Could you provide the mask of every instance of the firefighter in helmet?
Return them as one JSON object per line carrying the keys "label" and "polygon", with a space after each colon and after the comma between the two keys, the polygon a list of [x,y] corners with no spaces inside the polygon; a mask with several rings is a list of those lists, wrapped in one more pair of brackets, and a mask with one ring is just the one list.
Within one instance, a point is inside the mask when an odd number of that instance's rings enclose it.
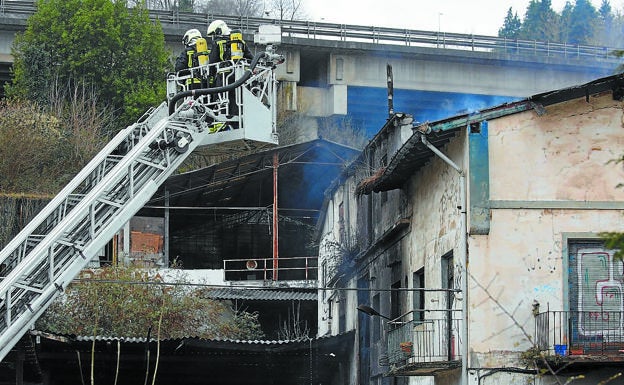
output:
{"label": "firefighter in helmet", "polygon": [[[176,60],[175,67],[175,71],[178,72],[191,68],[200,66],[201,55],[206,55],[208,52],[198,52],[198,46],[202,45],[206,46],[205,40],[202,36],[200,31],[196,29],[189,29],[184,35],[182,41],[184,45],[184,49],[180,54]],[[192,73],[193,77],[186,80],[186,85],[190,88],[201,88],[201,78],[193,76],[198,74]]]}
{"label": "firefighter in helmet", "polygon": [[[221,63],[225,61],[236,61],[242,59],[253,60],[253,55],[242,37],[242,32],[235,30],[231,30],[223,20],[215,20],[209,26],[207,30],[207,35],[214,37],[210,48],[209,63]],[[226,73],[221,73],[217,76],[219,64],[210,66],[210,70],[209,85],[219,87],[231,83],[234,79]],[[234,90],[229,92],[229,115],[238,115],[238,110],[235,101]]]}

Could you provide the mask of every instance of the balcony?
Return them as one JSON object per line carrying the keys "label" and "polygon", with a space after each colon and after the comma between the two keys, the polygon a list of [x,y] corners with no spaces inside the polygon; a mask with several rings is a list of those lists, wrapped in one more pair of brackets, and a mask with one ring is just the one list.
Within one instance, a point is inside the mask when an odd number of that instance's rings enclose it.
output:
{"label": "balcony", "polygon": [[255,280],[270,281],[316,281],[318,278],[318,257],[279,257],[275,262],[273,258],[227,259],[223,261],[226,281],[251,281]]}
{"label": "balcony", "polygon": [[536,347],[550,359],[572,363],[590,363],[603,364],[607,362],[624,362],[624,331],[623,326],[624,312],[620,311],[547,311],[537,315],[535,321]]}
{"label": "balcony", "polygon": [[387,355],[390,368],[388,375],[397,376],[429,376],[438,372],[451,370],[461,367],[461,356],[459,346],[459,339],[461,323],[461,311],[450,310],[436,310],[412,311],[398,318],[388,322]]}

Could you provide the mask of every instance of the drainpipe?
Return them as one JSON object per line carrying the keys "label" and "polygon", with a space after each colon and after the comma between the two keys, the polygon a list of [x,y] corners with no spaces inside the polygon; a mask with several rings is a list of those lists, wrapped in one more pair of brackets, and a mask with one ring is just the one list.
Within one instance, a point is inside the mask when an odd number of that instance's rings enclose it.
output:
{"label": "drainpipe", "polygon": [[279,165],[278,154],[276,151],[273,155],[273,278],[272,276],[273,281],[278,281],[278,252],[279,248],[278,241],[278,167]]}
{"label": "drainpipe", "polygon": [[425,145],[436,155],[458,172],[460,179],[460,210],[461,214],[460,219],[460,230],[461,228],[459,255],[462,265],[462,279],[461,290],[463,294],[462,307],[462,314],[463,316],[461,333],[462,345],[461,353],[462,357],[462,364],[461,381],[462,385],[468,385],[468,288],[467,284],[468,276],[467,230],[467,210],[466,183],[465,174],[463,170],[457,166],[454,162],[428,141],[425,135],[430,128],[427,125],[424,132],[419,129],[421,133],[421,142]]}

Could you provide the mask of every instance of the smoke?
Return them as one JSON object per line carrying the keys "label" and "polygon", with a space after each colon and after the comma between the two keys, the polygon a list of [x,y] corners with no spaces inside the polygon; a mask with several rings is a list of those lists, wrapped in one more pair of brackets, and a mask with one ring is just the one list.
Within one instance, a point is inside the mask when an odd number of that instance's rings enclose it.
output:
{"label": "smoke", "polygon": [[[395,88],[393,102],[395,112],[405,112],[413,115],[416,121],[434,121],[461,114],[469,113],[519,99],[511,96],[495,96],[460,93],[408,90]],[[387,92],[385,88],[353,86],[348,86],[348,113],[358,125],[364,128],[368,137],[372,138],[381,128],[385,123],[388,117]]]}

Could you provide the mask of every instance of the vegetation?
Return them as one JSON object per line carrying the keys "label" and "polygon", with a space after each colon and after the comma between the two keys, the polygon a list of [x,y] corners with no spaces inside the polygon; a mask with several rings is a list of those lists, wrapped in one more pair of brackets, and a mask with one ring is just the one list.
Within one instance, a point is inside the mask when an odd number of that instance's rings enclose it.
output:
{"label": "vegetation", "polygon": [[15,193],[48,196],[57,192],[95,155],[107,140],[107,132],[111,129],[112,119],[105,110],[97,108],[93,94],[88,90],[81,88],[70,91],[52,89],[55,96],[51,97],[51,105],[44,108],[33,102],[5,101],[0,102],[0,193],[5,194]]}
{"label": "vegetation", "polygon": [[616,250],[614,254],[614,258],[620,260],[624,260],[624,233],[611,232],[607,232],[601,234],[601,235],[605,241],[605,247],[608,249]]}
{"label": "vegetation", "polygon": [[[149,9],[188,12],[195,12],[220,15],[242,16],[253,17],[268,17],[281,20],[298,20],[305,17],[304,4],[305,0],[199,0],[145,0],[145,6]],[[132,0],[128,3],[134,6],[141,4],[141,0]]]}
{"label": "vegetation", "polygon": [[156,329],[161,317],[160,338],[181,338],[190,336],[204,338],[255,339],[263,337],[256,314],[238,311],[223,303],[209,298],[209,289],[191,287],[187,278],[180,272],[173,285],[162,284],[160,276],[142,269],[127,267],[108,267],[95,271],[87,270],[82,273],[83,280],[74,283],[69,286],[64,295],[57,299],[38,321],[36,326],[39,330],[63,334],[144,337],[150,328]]}
{"label": "vegetation", "polygon": [[599,45],[616,46],[623,39],[624,16],[614,13],[609,0],[603,0],[599,9],[595,8],[589,0],[576,0],[572,3],[568,1],[559,13],[552,9],[552,0],[530,0],[522,21],[510,6],[498,35],[504,38],[546,41],[575,44]]}
{"label": "vegetation", "polygon": [[54,85],[70,89],[83,87],[93,90],[98,102],[98,108],[112,110],[119,129],[136,120],[148,108],[165,100],[165,74],[171,66],[169,60],[170,54],[165,50],[164,36],[159,23],[152,23],[146,9],[140,6],[128,9],[126,1],[100,0],[48,0],[37,3],[37,11],[28,19],[25,33],[17,35],[12,48],[14,59],[13,84],[6,87],[7,95],[13,99],[30,100],[44,106],[51,105]]}
{"label": "vegetation", "polygon": [[[600,234],[601,238],[605,241],[605,247],[609,249],[615,250],[614,258],[621,261],[624,261],[624,232],[604,232]],[[624,154],[619,158],[612,161],[619,164],[624,164]],[[624,188],[624,182],[617,184],[617,188]],[[621,51],[621,54],[624,54],[624,51]]]}

